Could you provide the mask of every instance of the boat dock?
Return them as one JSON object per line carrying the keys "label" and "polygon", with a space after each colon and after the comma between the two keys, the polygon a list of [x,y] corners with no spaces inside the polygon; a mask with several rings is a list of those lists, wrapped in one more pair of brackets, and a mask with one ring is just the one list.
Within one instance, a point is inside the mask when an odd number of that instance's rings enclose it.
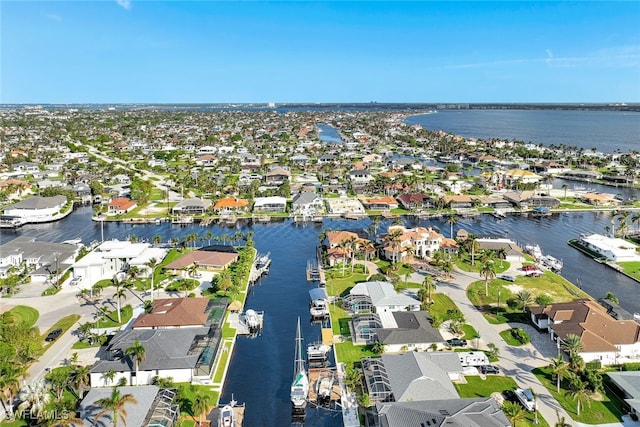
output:
{"label": "boat dock", "polygon": [[[229,320],[230,327],[236,329],[237,335],[247,335],[254,336],[260,333],[263,327],[264,315],[264,311],[255,311],[251,310],[254,312],[256,316],[257,326],[250,327],[247,317],[247,313],[229,313],[228,322]],[[249,312],[250,310],[246,310]]]}
{"label": "boat dock", "polygon": [[319,282],[320,286],[326,286],[326,278],[324,270],[316,261],[308,261],[307,266],[306,273],[307,281],[312,282]]}
{"label": "boat dock", "polygon": [[265,254],[258,254],[254,260],[253,264],[250,271],[249,278],[249,283],[254,283],[264,275],[268,274],[271,262],[270,253]]}
{"label": "boat dock", "polygon": [[[245,411],[245,404],[237,404],[237,403],[233,405],[233,424],[229,427],[242,427]],[[220,411],[222,410],[222,407],[216,407],[211,410],[211,412],[207,415],[206,419],[209,423],[210,426],[219,426]]]}
{"label": "boat dock", "polygon": [[341,395],[340,386],[337,377],[337,373],[335,368],[311,368],[309,371],[309,381],[311,385],[309,392],[309,402],[313,402],[319,405],[329,405],[333,402],[339,402],[341,399]]}

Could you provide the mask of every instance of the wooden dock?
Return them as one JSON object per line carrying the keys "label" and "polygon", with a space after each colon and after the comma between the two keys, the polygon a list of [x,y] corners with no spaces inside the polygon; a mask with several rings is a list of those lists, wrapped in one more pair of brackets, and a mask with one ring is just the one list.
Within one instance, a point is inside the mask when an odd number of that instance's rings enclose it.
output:
{"label": "wooden dock", "polygon": [[309,396],[308,398],[310,402],[317,402],[318,398],[318,390],[319,382],[323,377],[331,375],[334,378],[330,398],[330,402],[339,402],[341,398],[340,386],[335,368],[311,368],[309,371]]}
{"label": "wooden dock", "polygon": [[[236,404],[233,406],[234,416],[234,422],[232,427],[242,427],[244,418],[245,410],[245,404]],[[210,426],[217,427],[218,425],[218,421],[219,413],[222,408],[218,407],[214,407],[208,414],[204,423],[208,423]]]}

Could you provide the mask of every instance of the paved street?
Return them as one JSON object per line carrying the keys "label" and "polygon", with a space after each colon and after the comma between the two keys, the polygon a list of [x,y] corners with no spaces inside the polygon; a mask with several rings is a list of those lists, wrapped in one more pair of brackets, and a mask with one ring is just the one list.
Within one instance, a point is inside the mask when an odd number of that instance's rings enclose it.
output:
{"label": "paved street", "polygon": [[[522,389],[531,388],[537,396],[539,412],[551,426],[557,421],[557,414],[575,426],[580,427],[588,425],[572,421],[571,417],[558,403],[531,371],[531,368],[549,365],[551,358],[557,357],[557,348],[547,335],[539,332],[529,325],[518,324],[513,326],[523,327],[532,339],[531,343],[520,347],[508,346],[499,334],[502,330],[512,328],[509,324],[491,325],[469,300],[466,294],[466,287],[475,281],[482,280],[478,273],[470,273],[458,271],[453,273],[453,279],[448,282],[438,282],[436,291],[448,295],[456,304],[464,315],[467,323],[473,325],[480,335],[479,344],[480,348],[486,348],[488,343],[494,343],[499,350],[499,365],[504,375],[512,377]],[[629,420],[622,423],[616,423],[601,425],[603,427],[640,426],[640,423]],[[411,281],[421,283],[424,276],[415,272]],[[475,348],[476,339],[469,344]],[[510,274],[517,270],[513,265]]]}

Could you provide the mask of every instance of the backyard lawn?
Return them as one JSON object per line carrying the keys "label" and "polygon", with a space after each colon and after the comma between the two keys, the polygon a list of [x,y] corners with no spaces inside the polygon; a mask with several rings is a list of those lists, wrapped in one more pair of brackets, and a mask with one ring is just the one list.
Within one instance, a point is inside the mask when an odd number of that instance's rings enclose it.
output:
{"label": "backyard lawn", "polygon": [[348,366],[353,366],[354,363],[358,362],[362,359],[368,357],[377,357],[378,355],[371,350],[371,346],[356,346],[350,341],[346,341],[344,342],[334,344],[338,361]]}
{"label": "backyard lawn", "polygon": [[39,317],[39,311],[31,307],[20,305],[18,305],[9,310],[8,313],[12,315],[16,321],[16,323],[26,323],[30,327],[34,326]]}
{"label": "backyard lawn", "polygon": [[640,281],[640,262],[638,261],[630,261],[628,262],[619,262],[618,264],[623,268],[623,272],[628,275],[631,276],[637,280]]}

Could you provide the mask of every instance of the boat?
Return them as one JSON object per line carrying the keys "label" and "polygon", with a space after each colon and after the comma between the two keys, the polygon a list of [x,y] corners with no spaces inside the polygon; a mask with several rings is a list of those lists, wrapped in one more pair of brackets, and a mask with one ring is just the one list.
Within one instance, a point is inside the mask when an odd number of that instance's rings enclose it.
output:
{"label": "boat", "polygon": [[563,266],[563,262],[560,260],[550,255],[544,255],[539,260],[542,266],[553,271],[558,271],[562,270]]}
{"label": "boat", "polygon": [[321,319],[325,318],[329,316],[329,302],[327,294],[324,288],[318,287],[320,288],[314,288],[309,291],[310,297],[310,314],[312,319]]}
{"label": "boat", "polygon": [[245,313],[245,323],[248,328],[250,333],[256,332],[260,330],[262,325],[262,319],[261,314],[252,309],[248,309]]}
{"label": "boat", "polygon": [[307,357],[309,362],[316,361],[323,361],[327,359],[328,355],[331,350],[331,346],[320,343],[312,343],[307,346]]}
{"label": "boat", "polygon": [[334,376],[332,372],[327,372],[319,377],[317,384],[317,400],[319,404],[326,404],[330,402],[332,393],[333,392]]}
{"label": "boat", "polygon": [[524,248],[525,252],[526,252],[534,257],[534,259],[539,260],[543,255],[540,246],[536,244],[526,244]]}
{"label": "boat", "polygon": [[74,238],[76,239],[71,239],[63,241],[62,244],[77,245],[81,243],[82,241],[82,239],[80,238]]}
{"label": "boat", "polygon": [[506,218],[506,214],[502,210],[498,209],[494,209],[496,210],[491,214],[496,218],[498,219],[502,219]]}
{"label": "boat", "polygon": [[18,228],[25,224],[26,224],[26,220],[23,218],[18,216],[2,215],[0,217],[0,228]]}
{"label": "boat", "polygon": [[307,399],[309,391],[309,381],[305,367],[303,355],[302,338],[300,324],[300,319],[298,316],[295,344],[294,369],[294,378],[291,387],[290,396],[294,411],[304,410],[306,407]]}
{"label": "boat", "polygon": [[543,206],[537,206],[532,209],[531,215],[534,216],[546,216],[551,215],[551,212],[549,207]]}
{"label": "boat", "polygon": [[233,409],[234,403],[233,401],[228,404],[220,408],[218,416],[218,427],[235,427],[235,422],[234,411]]}

